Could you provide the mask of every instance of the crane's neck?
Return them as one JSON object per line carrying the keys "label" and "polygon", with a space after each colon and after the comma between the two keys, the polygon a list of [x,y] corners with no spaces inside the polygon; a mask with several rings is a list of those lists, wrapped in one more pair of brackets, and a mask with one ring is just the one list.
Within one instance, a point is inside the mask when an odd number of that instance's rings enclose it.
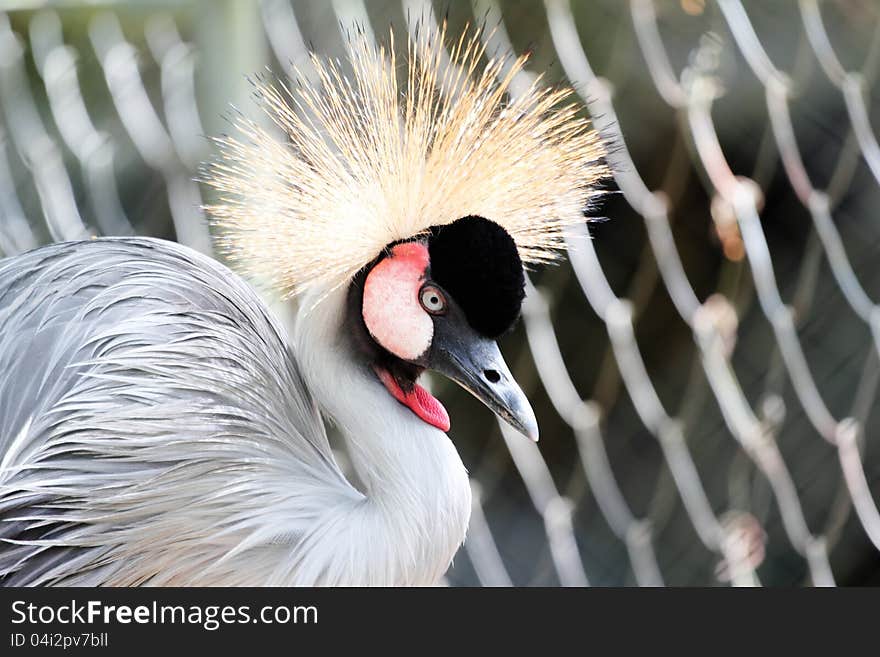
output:
{"label": "crane's neck", "polygon": [[354,345],[347,332],[345,319],[346,293],[342,290],[332,292],[316,305],[306,297],[297,318],[294,336],[295,349],[307,383],[322,410],[329,415],[344,435],[353,465],[364,487],[367,500],[353,523],[352,540],[369,541],[379,551],[371,557],[381,563],[376,565],[382,572],[372,583],[407,584],[433,584],[445,571],[464,537],[470,513],[470,488],[465,468],[454,446],[444,433],[423,421],[391,396]]}

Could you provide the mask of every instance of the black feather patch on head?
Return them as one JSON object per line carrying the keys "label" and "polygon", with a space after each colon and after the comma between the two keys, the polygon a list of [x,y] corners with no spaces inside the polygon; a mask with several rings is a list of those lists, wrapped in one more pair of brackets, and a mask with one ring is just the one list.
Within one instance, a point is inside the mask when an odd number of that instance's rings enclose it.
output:
{"label": "black feather patch on head", "polygon": [[445,226],[434,227],[428,243],[432,278],[447,291],[463,310],[472,328],[487,337],[496,338],[508,330],[518,318],[525,293],[524,288],[525,281],[523,268],[514,239],[498,224],[479,216],[467,216]]}

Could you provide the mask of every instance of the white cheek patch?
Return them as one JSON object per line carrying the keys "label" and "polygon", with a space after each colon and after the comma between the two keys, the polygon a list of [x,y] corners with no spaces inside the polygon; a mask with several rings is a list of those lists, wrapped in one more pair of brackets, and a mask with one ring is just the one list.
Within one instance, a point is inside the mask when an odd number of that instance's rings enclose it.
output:
{"label": "white cheek patch", "polygon": [[433,336],[433,322],[429,314],[421,307],[418,296],[428,259],[427,247],[417,243],[406,243],[394,247],[391,255],[376,265],[366,278],[362,306],[363,317],[368,331],[375,340],[391,353],[404,360],[414,360],[425,353],[430,346]]}

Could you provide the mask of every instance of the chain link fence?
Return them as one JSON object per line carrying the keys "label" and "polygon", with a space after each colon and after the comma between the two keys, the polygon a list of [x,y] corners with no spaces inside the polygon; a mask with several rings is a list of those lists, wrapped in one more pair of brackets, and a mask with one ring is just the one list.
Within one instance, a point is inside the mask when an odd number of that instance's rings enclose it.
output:
{"label": "chain link fence", "polygon": [[880,248],[880,151],[874,126],[880,119],[874,84],[880,55],[880,8],[868,0],[757,2],[693,0],[451,2],[335,0],[331,3],[225,2],[133,2],[84,7],[68,1],[38,12],[13,1],[0,16],[0,252],[8,256],[47,242],[96,235],[148,234],[177,240],[207,253],[211,247],[195,171],[211,151],[204,135],[222,131],[227,102],[248,109],[246,74],[297,65],[308,75],[308,49],[338,57],[352,28],[363,29],[364,38],[383,40],[390,24],[400,32],[447,19],[453,31],[481,23],[488,53],[531,52],[530,66],[511,85],[515,95],[536,77],[572,84],[609,145],[615,175],[598,220],[569,231],[569,263],[531,273],[521,327],[503,345],[515,375],[533,400],[543,436],[537,446],[510,432],[464,395],[435,381],[453,419],[452,436],[473,476],[474,506],[469,538],[446,578],[449,585],[821,585],[880,583],[880,545],[878,419],[874,409],[880,365]]}

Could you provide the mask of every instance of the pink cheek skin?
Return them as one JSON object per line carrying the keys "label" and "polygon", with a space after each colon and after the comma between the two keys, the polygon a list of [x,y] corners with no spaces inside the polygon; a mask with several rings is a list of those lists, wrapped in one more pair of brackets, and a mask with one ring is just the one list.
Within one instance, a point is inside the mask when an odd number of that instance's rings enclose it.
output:
{"label": "pink cheek skin", "polygon": [[370,335],[383,347],[401,359],[412,361],[423,355],[430,346],[433,336],[433,323],[430,316],[420,305],[418,296],[424,274],[428,264],[428,251],[426,245],[412,242],[397,245],[391,250],[391,255],[378,263],[368,275],[365,282],[362,307],[363,318]]}

